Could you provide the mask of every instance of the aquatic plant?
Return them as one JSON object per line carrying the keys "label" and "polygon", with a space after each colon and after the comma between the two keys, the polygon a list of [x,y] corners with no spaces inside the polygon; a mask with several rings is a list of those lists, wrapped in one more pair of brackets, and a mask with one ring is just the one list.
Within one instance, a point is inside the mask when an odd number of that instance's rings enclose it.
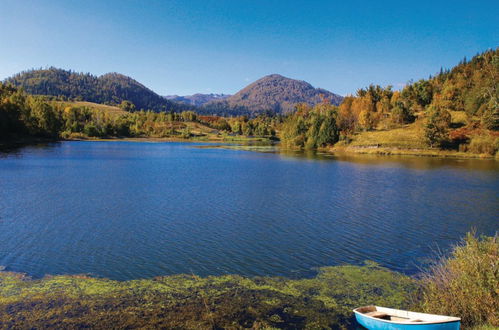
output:
{"label": "aquatic plant", "polygon": [[13,328],[79,328],[83,327],[102,328],[117,328],[156,327],[203,329],[230,328],[331,328],[346,327],[351,321],[351,308],[371,303],[403,308],[410,303],[408,296],[418,286],[413,279],[390,271],[373,263],[368,263],[364,266],[340,266],[320,268],[316,277],[305,279],[293,279],[278,277],[259,277],[251,278],[234,275],[200,277],[189,275],[176,275],[144,280],[119,281],[81,276],[49,276],[36,281],[20,274],[0,271],[0,327]]}

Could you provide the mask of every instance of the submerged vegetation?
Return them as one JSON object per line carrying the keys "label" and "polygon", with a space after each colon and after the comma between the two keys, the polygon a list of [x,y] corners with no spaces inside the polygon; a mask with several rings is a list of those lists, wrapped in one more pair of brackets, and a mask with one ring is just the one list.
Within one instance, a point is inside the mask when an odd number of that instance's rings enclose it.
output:
{"label": "submerged vegetation", "polygon": [[124,282],[78,275],[48,276],[42,279],[31,279],[22,274],[0,271],[0,328],[139,328],[236,329],[301,328],[316,329],[345,328],[353,325],[352,308],[372,304],[461,317],[464,327],[485,328],[499,327],[499,320],[496,313],[499,308],[499,236],[478,238],[469,233],[462,244],[455,246],[449,256],[440,258],[430,269],[415,279],[386,269],[372,262],[366,262],[364,266],[349,265],[320,268],[314,278],[294,279],[279,277],[259,277],[249,278],[236,275],[212,276],[203,278],[192,275],[176,275]]}
{"label": "submerged vegetation", "polygon": [[409,294],[416,289],[416,282],[410,278],[383,268],[372,262],[363,267],[343,266],[321,268],[316,277],[308,279],[296,279],[265,277],[247,278],[235,275],[200,277],[188,275],[180,275],[161,277],[149,280],[136,280],[123,282],[80,276],[53,276],[38,280],[33,280],[16,273],[0,272],[0,326],[18,328],[79,328],[83,327],[102,328],[127,328],[150,327],[202,329],[277,328],[334,328],[345,327],[352,322],[351,309],[360,305],[374,303],[396,307],[409,307],[410,301]]}

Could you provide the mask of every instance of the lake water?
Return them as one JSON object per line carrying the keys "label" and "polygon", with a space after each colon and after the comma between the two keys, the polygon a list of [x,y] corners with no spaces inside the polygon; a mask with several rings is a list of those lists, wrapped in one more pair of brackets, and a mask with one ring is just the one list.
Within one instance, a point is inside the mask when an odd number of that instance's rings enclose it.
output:
{"label": "lake water", "polygon": [[278,275],[298,277],[311,275],[315,267],[348,263],[360,264],[368,258],[397,271],[412,274],[439,249],[444,251],[474,226],[479,233],[492,234],[499,229],[499,162],[479,160],[447,160],[424,158],[362,157],[342,158],[320,155],[269,153],[210,148],[197,148],[198,144],[178,143],[91,142],[64,142],[47,146],[23,148],[11,153],[0,154],[0,264],[12,271],[23,272],[35,277],[51,274],[85,273],[122,280],[190,272],[201,276],[231,273],[246,275]]}

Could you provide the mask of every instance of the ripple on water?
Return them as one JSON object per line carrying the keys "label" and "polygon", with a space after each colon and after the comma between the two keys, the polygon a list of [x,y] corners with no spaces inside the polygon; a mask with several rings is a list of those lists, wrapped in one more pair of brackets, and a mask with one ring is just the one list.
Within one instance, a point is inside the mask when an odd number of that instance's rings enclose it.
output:
{"label": "ripple on water", "polygon": [[181,273],[204,275],[224,274],[297,276],[310,273],[311,268],[348,263],[360,264],[367,258],[395,270],[413,274],[421,261],[431,256],[436,247],[445,249],[473,226],[480,232],[491,234],[498,230],[496,219],[499,191],[498,167],[493,163],[424,159],[385,161],[375,158],[345,160],[335,158],[318,160],[276,154],[217,149],[196,149],[187,144],[175,143],[64,142],[44,148],[26,148],[0,160],[0,265],[35,276],[47,274],[86,273],[117,279],[129,279]]}

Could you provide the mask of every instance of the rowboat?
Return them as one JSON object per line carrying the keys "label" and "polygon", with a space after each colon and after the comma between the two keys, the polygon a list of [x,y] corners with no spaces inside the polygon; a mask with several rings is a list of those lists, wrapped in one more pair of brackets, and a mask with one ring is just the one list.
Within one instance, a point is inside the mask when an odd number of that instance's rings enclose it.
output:
{"label": "rowboat", "polygon": [[375,306],[365,306],[354,309],[355,316],[358,323],[367,329],[400,330],[458,330],[460,327],[460,318],[454,317],[414,312]]}

